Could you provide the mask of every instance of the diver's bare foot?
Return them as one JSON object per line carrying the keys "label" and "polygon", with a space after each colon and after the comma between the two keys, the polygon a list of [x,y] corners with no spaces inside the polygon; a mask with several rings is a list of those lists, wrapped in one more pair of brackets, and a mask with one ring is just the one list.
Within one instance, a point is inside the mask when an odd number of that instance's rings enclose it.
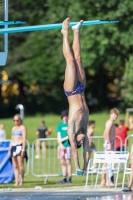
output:
{"label": "diver's bare foot", "polygon": [[63,23],[62,26],[61,33],[64,34],[68,32],[68,30],[70,22],[70,18],[66,18]]}
{"label": "diver's bare foot", "polygon": [[82,19],[81,21],[76,24],[77,25],[72,26],[72,30],[78,32],[79,32],[80,29],[82,25],[83,21]]}

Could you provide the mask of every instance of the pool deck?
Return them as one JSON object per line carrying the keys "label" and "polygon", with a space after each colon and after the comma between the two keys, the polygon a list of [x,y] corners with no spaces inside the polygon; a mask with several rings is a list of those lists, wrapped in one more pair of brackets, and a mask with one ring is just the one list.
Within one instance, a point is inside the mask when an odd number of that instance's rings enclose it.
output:
{"label": "pool deck", "polygon": [[[81,193],[96,194],[94,195],[99,194],[105,193],[112,194],[116,194],[120,193],[123,194],[126,192],[122,192],[122,189],[119,187],[118,186],[115,190],[114,187],[103,187],[97,186],[96,190],[95,188],[94,190],[94,186],[88,186],[86,190],[85,187],[86,186],[78,186],[66,187],[68,186],[61,188],[63,187],[49,188],[45,188],[45,186],[41,187],[39,185],[37,189],[35,188],[13,188],[8,191],[8,187],[6,191],[7,192],[46,192],[50,193],[52,192],[56,193],[60,192],[64,193],[63,192],[67,193],[68,192]],[[2,187],[0,190],[0,193],[4,191],[4,190]],[[133,192],[128,192],[128,194],[133,194]],[[125,193],[127,194],[127,192]]]}
{"label": "pool deck", "polygon": [[89,185],[87,189],[85,189],[85,186],[71,186],[73,187],[55,188],[43,188],[39,189],[31,188],[15,188],[4,190],[5,189],[0,189],[0,200],[46,200],[92,200],[99,200],[108,199],[112,200],[116,199],[123,200],[133,199],[133,192],[127,193],[122,192],[121,188],[117,188],[116,190],[113,188],[105,188],[97,187],[96,191],[95,189],[94,191],[94,187],[90,186]]}

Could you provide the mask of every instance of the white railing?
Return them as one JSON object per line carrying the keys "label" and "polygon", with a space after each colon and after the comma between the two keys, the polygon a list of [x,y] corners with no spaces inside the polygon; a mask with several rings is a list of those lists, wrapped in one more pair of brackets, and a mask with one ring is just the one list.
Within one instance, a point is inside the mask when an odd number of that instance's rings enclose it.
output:
{"label": "white railing", "polygon": [[[36,139],[32,144],[32,156],[31,161],[32,165],[31,166],[31,170],[32,174],[36,177],[45,177],[44,182],[45,183],[47,182],[48,178],[49,177],[56,176],[60,176],[61,174],[61,167],[60,160],[59,160],[57,155],[58,155],[57,151],[58,147],[57,138],[46,138],[44,139]],[[45,141],[46,143],[46,155],[45,159],[43,156],[45,155],[41,154],[40,153],[40,157],[36,159],[35,146],[37,145],[35,145],[38,140],[40,141],[40,143]],[[83,151],[81,147],[78,152],[80,156],[81,163],[80,163],[83,167]],[[75,168],[73,162],[73,158],[72,160],[73,176],[76,175],[75,172]]]}
{"label": "white railing", "polygon": [[[32,144],[32,151],[31,166],[31,170],[32,174],[36,177],[45,177],[44,182],[45,184],[47,181],[49,176],[50,177],[55,176],[59,176],[61,171],[61,166],[60,161],[57,157],[57,149],[58,147],[57,138],[46,138],[44,139],[36,139]],[[36,159],[35,147],[38,140],[40,141],[40,143],[44,141],[46,142],[46,156],[44,159],[43,154],[44,153],[40,154],[40,157]],[[96,148],[96,151],[103,151],[103,146],[104,140],[103,136],[94,136],[88,138],[92,138]],[[79,159],[80,165],[82,169],[83,165],[83,148],[79,148],[81,149],[78,149]],[[73,159],[71,159],[72,163],[72,176],[75,176],[75,167],[73,161]],[[117,137],[120,139],[120,144],[122,144],[121,138]]]}
{"label": "white railing", "polygon": [[133,134],[130,134],[132,135],[128,135],[126,138],[125,143],[124,147],[125,145],[125,151],[129,151],[130,152],[131,151],[131,147],[133,143]]}
{"label": "white railing", "polygon": [[[56,176],[60,176],[61,174],[61,165],[57,155],[58,155],[57,151],[58,147],[57,138],[46,138],[44,139],[37,139],[32,143],[32,147],[30,150],[30,144],[28,140],[26,141],[28,160],[26,164],[26,162],[24,163],[25,169],[25,176],[29,174],[30,169],[34,177],[44,177],[44,183],[46,183],[48,179],[48,177]],[[43,156],[45,155],[41,154],[41,157],[37,159],[35,158],[36,154],[36,150],[35,145],[37,141],[38,140],[39,140],[41,145],[41,142],[45,141],[46,143],[46,155],[45,159]],[[103,136],[94,136],[92,137],[88,137],[93,139],[93,143],[95,144],[96,151],[103,151],[104,148],[103,147],[104,140]],[[79,160],[81,168],[83,167],[83,148],[79,148],[78,150]],[[74,163],[73,161],[73,158],[71,158],[72,166],[72,176],[76,176]],[[131,135],[127,137],[126,141],[129,140],[129,137],[132,137],[133,140],[133,135]],[[116,137],[120,140],[120,144],[122,144],[122,141],[120,137]],[[91,154],[91,160],[93,160],[93,154]],[[131,146],[128,145],[128,149],[131,149]],[[31,153],[30,155],[30,151],[31,149]],[[41,148],[40,151],[41,153]],[[125,151],[127,150],[126,148]]]}

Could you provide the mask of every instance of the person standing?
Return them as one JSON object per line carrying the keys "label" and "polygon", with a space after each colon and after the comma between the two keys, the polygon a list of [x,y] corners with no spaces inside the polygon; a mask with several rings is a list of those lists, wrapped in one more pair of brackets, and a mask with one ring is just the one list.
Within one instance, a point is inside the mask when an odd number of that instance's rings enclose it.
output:
{"label": "person standing", "polygon": [[16,114],[14,117],[14,121],[15,125],[12,129],[12,133],[10,145],[9,151],[9,155],[12,159],[13,166],[14,168],[15,182],[14,186],[22,186],[24,178],[24,158],[26,155],[26,142],[27,132],[26,127],[22,124],[22,120],[19,114]]}
{"label": "person standing", "polygon": [[128,131],[133,129],[133,118],[131,115],[129,118],[129,127],[127,126],[125,126],[125,121],[124,119],[120,119],[119,122],[119,124],[117,128],[116,127],[116,132],[115,147],[116,151],[125,151],[125,147],[127,146],[127,143],[124,142],[126,142],[127,134]]}
{"label": "person standing", "polygon": [[[108,151],[112,151],[114,150],[114,146],[115,138],[116,127],[114,123],[114,122],[117,118],[119,113],[118,109],[114,108],[110,110],[110,118],[106,121],[105,128],[103,135],[104,139],[104,144],[103,144],[105,152]],[[108,184],[108,177],[106,177],[106,173],[103,173],[102,176],[101,182],[101,186],[108,186],[109,182]],[[114,186],[114,177],[112,173],[110,173],[110,186]],[[107,166],[107,164],[103,164],[103,168],[106,168]]]}
{"label": "person standing", "polygon": [[[47,135],[51,134],[50,133],[46,126],[45,127],[45,122],[46,121],[42,120],[39,127],[37,128],[36,135],[37,135],[39,139],[45,139]],[[45,158],[46,154],[46,141],[42,140],[44,141],[37,140],[35,146],[36,144],[36,154],[35,158],[37,159],[40,158],[40,143],[42,146],[42,157]]]}
{"label": "person standing", "polygon": [[[90,155],[92,152],[93,156],[96,151],[95,145],[93,141],[93,138],[92,138],[94,134],[95,122],[94,120],[90,120],[89,123],[88,129],[87,132],[87,136],[88,136],[90,151],[89,149]],[[97,168],[97,164],[95,164],[97,163],[93,164],[93,168]]]}
{"label": "person standing", "polygon": [[[89,112],[87,104],[85,98],[84,92],[86,84],[86,78],[84,69],[82,65],[81,53],[80,40],[80,30],[82,26],[83,20],[79,21],[76,25],[72,27],[74,37],[73,39],[72,52],[71,50],[68,38],[69,26],[70,22],[70,18],[66,18],[63,23],[61,32],[63,35],[63,53],[66,63],[65,75],[64,86],[64,91],[69,103],[68,129],[68,135],[71,147],[73,157],[75,165],[77,175],[84,175],[85,171],[87,170],[87,166],[89,161],[89,144],[87,134],[87,129]],[[83,155],[84,163],[83,168],[81,168],[79,163],[78,150],[76,150],[82,146],[83,144],[84,151]]]}
{"label": "person standing", "polygon": [[124,188],[123,191],[124,192],[132,192],[133,178],[133,143],[131,147],[130,157],[129,160],[130,158],[129,167],[131,168],[131,172],[129,180],[128,187]]}
{"label": "person standing", "polygon": [[[71,150],[69,141],[67,132],[68,128],[68,111],[66,111],[66,110],[61,112],[61,116],[62,122],[61,122],[58,124],[56,132],[57,132],[57,136],[58,140],[57,140],[59,145],[58,148],[58,158],[60,159],[62,171],[63,176],[63,180],[62,180],[56,184],[66,184],[64,183],[71,184],[72,182],[72,173],[71,156]],[[68,181],[67,178],[67,172],[68,174]]]}
{"label": "person standing", "polygon": [[0,124],[0,140],[3,141],[1,140],[6,140],[6,132],[4,128],[5,128],[4,124]]}
{"label": "person standing", "polygon": [[93,142],[93,138],[90,137],[93,137],[95,125],[95,121],[94,120],[90,120],[89,123],[87,135],[89,140],[90,153],[94,153],[93,154],[96,152],[95,145]]}

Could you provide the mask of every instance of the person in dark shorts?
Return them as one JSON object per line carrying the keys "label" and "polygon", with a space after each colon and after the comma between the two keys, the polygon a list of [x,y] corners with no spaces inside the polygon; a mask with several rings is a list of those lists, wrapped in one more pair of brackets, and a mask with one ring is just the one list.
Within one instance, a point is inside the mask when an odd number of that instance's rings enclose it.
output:
{"label": "person in dark shorts", "polygon": [[24,179],[24,157],[26,157],[26,143],[27,131],[26,127],[22,124],[22,120],[19,114],[16,114],[13,119],[15,124],[15,126],[13,126],[12,130],[11,143],[10,141],[9,154],[8,152],[9,158],[13,159],[12,160],[13,166],[14,168],[15,182],[14,186],[22,186]]}
{"label": "person in dark shorts", "polygon": [[[49,135],[49,132],[46,126],[45,127],[45,122],[46,121],[42,120],[39,127],[37,128],[36,135],[37,135],[39,139],[44,139],[48,136],[46,135]],[[37,140],[35,145],[36,147],[36,154],[35,158],[37,159],[40,158],[40,144],[42,147],[42,157],[45,158],[46,154],[46,142],[44,141]]]}

